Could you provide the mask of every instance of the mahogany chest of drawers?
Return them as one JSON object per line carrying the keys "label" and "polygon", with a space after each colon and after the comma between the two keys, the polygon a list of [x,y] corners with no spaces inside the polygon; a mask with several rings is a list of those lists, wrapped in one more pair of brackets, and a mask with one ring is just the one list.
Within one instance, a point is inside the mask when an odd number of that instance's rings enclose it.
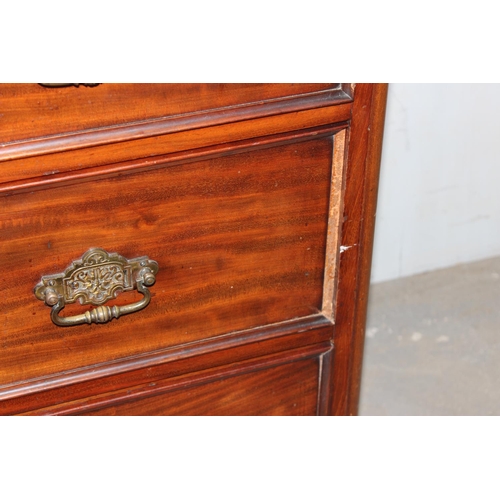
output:
{"label": "mahogany chest of drawers", "polygon": [[356,414],[357,408],[386,86],[365,84],[102,84],[0,84],[0,281],[3,292],[0,325],[0,413],[34,415],[305,415]]}

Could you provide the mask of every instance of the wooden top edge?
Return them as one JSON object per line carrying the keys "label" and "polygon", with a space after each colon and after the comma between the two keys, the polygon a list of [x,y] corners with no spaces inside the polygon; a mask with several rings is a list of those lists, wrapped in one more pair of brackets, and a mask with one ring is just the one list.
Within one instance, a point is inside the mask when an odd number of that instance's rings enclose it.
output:
{"label": "wooden top edge", "polygon": [[286,113],[352,102],[352,97],[342,88],[330,89],[307,94],[282,97],[265,101],[237,105],[229,107],[166,117],[149,120],[75,132],[0,144],[0,162],[15,159],[24,158],[52,153],[78,149],[139,139],[188,130]]}

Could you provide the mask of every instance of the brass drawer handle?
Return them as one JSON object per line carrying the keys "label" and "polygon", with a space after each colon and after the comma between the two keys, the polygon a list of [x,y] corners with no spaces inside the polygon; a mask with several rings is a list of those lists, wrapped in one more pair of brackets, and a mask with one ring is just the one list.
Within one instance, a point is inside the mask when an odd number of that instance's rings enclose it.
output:
{"label": "brass drawer handle", "polygon": [[[33,291],[36,297],[52,307],[51,316],[53,323],[59,326],[72,326],[82,324],[105,323],[115,318],[144,309],[150,302],[151,296],[147,287],[155,283],[155,276],[158,271],[158,263],[145,256],[129,260],[116,253],[109,254],[103,249],[98,248],[88,250],[80,260],[75,261],[61,274],[43,276]],[[139,301],[129,305],[112,307],[101,305],[109,300],[116,297],[120,292],[133,290],[137,289],[144,297]],[[69,317],[60,317],[59,313],[67,303],[73,303],[78,300],[82,304],[90,304],[98,307],[81,314]]]}
{"label": "brass drawer handle", "polygon": [[39,83],[40,86],[51,88],[55,88],[68,87],[73,86],[78,87],[81,85],[88,87],[94,87],[100,85],[100,83]]}

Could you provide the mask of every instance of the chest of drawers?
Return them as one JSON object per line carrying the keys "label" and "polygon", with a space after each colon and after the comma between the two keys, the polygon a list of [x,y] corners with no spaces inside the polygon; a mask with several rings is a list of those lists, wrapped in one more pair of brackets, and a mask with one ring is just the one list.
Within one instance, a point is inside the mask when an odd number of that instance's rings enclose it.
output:
{"label": "chest of drawers", "polygon": [[300,415],[355,414],[357,408],[378,174],[386,93],[386,85],[358,84],[104,84],[54,86],[39,84],[0,84],[0,228],[1,232],[0,277],[3,293],[0,326],[0,414],[119,415]]}

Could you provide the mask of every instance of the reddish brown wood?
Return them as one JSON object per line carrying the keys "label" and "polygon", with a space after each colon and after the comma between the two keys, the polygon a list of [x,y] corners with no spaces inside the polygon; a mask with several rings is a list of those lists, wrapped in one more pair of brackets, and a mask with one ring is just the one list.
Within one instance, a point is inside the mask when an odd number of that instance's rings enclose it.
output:
{"label": "reddish brown wood", "polygon": [[319,377],[319,383],[318,404],[317,415],[322,416],[326,416],[330,415],[332,396],[332,392],[334,387],[332,373],[332,361],[334,353],[333,345],[330,344],[330,347],[328,351],[320,356]]}
{"label": "reddish brown wood", "polygon": [[[0,382],[9,384],[21,377],[31,378],[133,355],[227,333],[314,314],[321,311],[332,143],[331,136],[163,169],[68,186],[4,198],[4,210],[0,218],[0,232],[9,234],[0,258],[6,296],[2,306],[9,313],[3,325],[2,349],[0,353]],[[160,267],[156,283],[151,289],[152,301],[148,309],[107,324],[104,337],[102,325],[85,325],[65,329],[52,324],[49,317],[50,308],[33,296],[33,286],[45,275],[63,272],[73,261],[81,257],[81,250],[96,247],[132,258],[146,255],[157,261]],[[118,304],[136,302],[139,294],[128,293],[121,296]],[[70,304],[61,315],[79,314],[83,308]]]}
{"label": "reddish brown wood", "polygon": [[18,179],[0,184],[0,196],[42,189],[58,185],[67,185],[79,182],[93,181],[103,178],[117,176],[132,171],[136,173],[161,167],[190,163],[199,159],[206,159],[224,156],[238,152],[246,152],[256,148],[264,148],[276,143],[298,142],[307,138],[331,135],[348,127],[347,122],[339,122],[334,125],[325,125],[312,128],[306,128],[295,131],[215,145],[141,159],[112,164],[101,165],[70,172],[58,172],[31,179]]}
{"label": "reddish brown wood", "polygon": [[210,384],[185,389],[181,391],[134,401],[96,411],[82,412],[83,415],[228,415],[277,415],[281,416],[304,415],[315,415],[316,411],[318,360],[314,359],[234,377],[226,376]]}
{"label": "reddish brown wood", "polygon": [[[2,102],[13,125],[5,133],[23,141],[3,145],[0,155],[0,228],[2,232],[0,285],[4,291],[0,329],[0,414],[61,414],[113,412],[125,414],[352,414],[356,412],[361,362],[375,202],[386,87],[369,85],[270,85],[227,86],[179,85],[112,86],[118,97],[106,103],[104,85],[94,88],[43,89],[27,85],[12,86]],[[42,275],[60,272],[91,247],[99,246],[130,258],[146,254],[161,264],[151,303],[145,310],[107,324],[62,328],[51,324],[48,307],[34,297],[33,288]],[[97,91],[93,116],[84,117],[89,104],[75,98]],[[137,301],[139,294],[127,292],[114,301],[119,304]],[[84,308],[72,305],[63,316]],[[36,94],[47,92],[38,106]],[[165,102],[166,88],[173,100]],[[337,222],[343,209],[344,223]],[[340,254],[340,244],[349,249]]]}
{"label": "reddish brown wood", "polygon": [[339,84],[147,84],[102,84],[96,87],[86,87],[46,88],[36,84],[5,84],[0,84],[0,100],[2,104],[2,127],[0,131],[0,143],[5,143],[115,125],[200,112],[224,107],[227,114],[233,107],[275,100],[288,101],[290,97],[314,93],[311,97],[315,101],[328,100],[341,95]]}
{"label": "reddish brown wood", "polygon": [[[71,173],[84,169],[141,158],[148,159],[168,154],[213,146],[254,138],[258,141],[265,136],[301,130],[345,121],[350,118],[351,105],[346,104],[299,111],[261,118],[256,114],[252,120],[246,119],[232,123],[225,123],[204,128],[176,132],[168,131],[164,135],[114,142],[108,145],[99,145],[92,147],[80,144],[81,136],[76,135],[69,138],[71,148],[61,149],[58,140],[48,149],[44,149],[40,156],[32,156],[31,145],[15,145],[23,152],[30,153],[25,157],[3,162],[0,174],[0,186],[5,183],[14,183],[22,179],[45,178],[62,173]],[[134,129],[139,136],[144,125],[135,125]],[[3,149],[8,153],[11,146],[7,145]]]}
{"label": "reddish brown wood", "polygon": [[143,385],[155,384],[159,381],[180,377],[184,384],[200,373],[204,373],[212,367],[217,371],[233,364],[248,361],[251,367],[254,359],[267,355],[273,355],[275,359],[282,359],[283,353],[293,349],[300,353],[311,349],[316,349],[321,345],[319,353],[331,348],[331,323],[321,315],[238,333],[198,342],[192,345],[180,346],[75,370],[63,372],[52,376],[3,386],[0,391],[0,414],[13,414],[35,411],[39,408],[54,407],[62,401],[70,401],[61,405],[70,413],[76,406],[81,407],[81,400],[93,401],[96,397],[100,400],[100,395]]}
{"label": "reddish brown wood", "polygon": [[[327,342],[300,349],[240,362],[235,362],[228,366],[213,368],[186,376],[176,377],[97,396],[25,414],[52,414],[59,415],[82,414],[155,415],[259,415],[270,414],[281,415],[294,414],[313,415],[317,414],[319,360],[318,356],[325,352],[331,345]],[[300,367],[304,365],[302,360],[313,358],[312,363],[308,363],[309,381]],[[304,400],[304,385],[308,385],[307,409],[297,403]],[[292,399],[287,410],[281,406],[288,399]],[[274,370],[268,369],[285,364],[287,368]],[[225,380],[230,380],[234,377],[238,379],[226,385]],[[277,377],[268,374],[277,371]],[[274,385],[279,379],[279,385]]]}
{"label": "reddish brown wood", "polygon": [[334,343],[333,374],[334,388],[331,414],[357,414],[368,292],[375,218],[378,179],[387,91],[387,85],[358,84],[355,89],[347,164],[344,199],[344,222],[342,228],[342,245],[347,249],[340,255],[339,270],[339,285],[336,304]]}
{"label": "reddish brown wood", "polygon": [[[223,124],[234,123],[259,117],[268,117],[306,110],[310,110],[334,105],[337,112],[342,109],[341,104],[351,102],[352,98],[345,90],[337,89],[275,99],[267,100],[215,110],[203,111],[158,118],[125,124],[91,129],[19,141],[3,143],[0,152],[0,162],[9,160],[86,148],[147,138]],[[202,104],[207,107],[207,102]]]}

